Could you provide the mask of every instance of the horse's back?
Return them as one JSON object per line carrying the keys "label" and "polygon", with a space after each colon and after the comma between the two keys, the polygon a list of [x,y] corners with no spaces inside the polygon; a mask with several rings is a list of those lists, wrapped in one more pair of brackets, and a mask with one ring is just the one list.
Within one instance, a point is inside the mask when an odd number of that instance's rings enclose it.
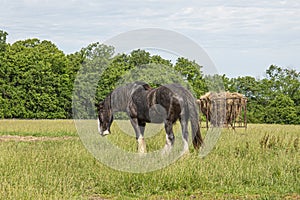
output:
{"label": "horse's back", "polygon": [[187,89],[181,85],[179,84],[173,83],[175,84],[169,84],[164,86],[166,87],[173,91],[175,93],[176,97],[178,100],[182,109],[182,111],[181,116],[185,116],[186,118],[190,118],[190,117],[199,119],[198,118],[198,111],[196,103],[196,100],[191,92]]}
{"label": "horse's back", "polygon": [[149,90],[150,88],[150,87],[147,83],[140,81],[135,81],[137,82],[130,83],[119,87],[115,89],[112,93],[111,97],[111,101],[112,107],[115,113],[116,112],[121,111],[126,112],[129,105],[129,103],[132,98],[132,94],[138,90],[140,89],[145,90]]}

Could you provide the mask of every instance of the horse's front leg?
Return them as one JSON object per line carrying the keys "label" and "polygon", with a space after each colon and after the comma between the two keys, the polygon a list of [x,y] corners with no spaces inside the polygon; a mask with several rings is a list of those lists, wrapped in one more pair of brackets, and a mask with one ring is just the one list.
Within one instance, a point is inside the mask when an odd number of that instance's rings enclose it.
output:
{"label": "horse's front leg", "polygon": [[147,152],[146,148],[146,144],[144,138],[144,134],[146,123],[144,122],[138,122],[138,123],[140,130],[140,134],[137,140],[138,142],[138,151],[142,153],[146,153]]}
{"label": "horse's front leg", "polygon": [[146,145],[144,139],[144,135],[145,123],[139,123],[138,119],[136,118],[131,118],[130,120],[133,127],[135,131],[136,135],[136,139],[138,144],[137,143],[137,148],[139,153],[146,153]]}

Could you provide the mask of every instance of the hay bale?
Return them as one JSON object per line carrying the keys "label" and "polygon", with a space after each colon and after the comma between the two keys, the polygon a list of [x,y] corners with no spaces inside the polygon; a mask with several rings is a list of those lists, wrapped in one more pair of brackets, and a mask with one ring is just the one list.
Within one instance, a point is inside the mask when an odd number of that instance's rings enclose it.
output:
{"label": "hay bale", "polygon": [[234,129],[233,124],[234,122],[239,120],[240,116],[241,116],[242,110],[246,108],[247,98],[245,98],[242,94],[235,92],[231,93],[229,92],[225,92],[217,93],[209,92],[200,97],[200,99],[196,101],[199,104],[201,113],[203,113],[206,117],[209,122],[214,126],[220,126],[220,125],[225,123],[226,125],[230,124]]}

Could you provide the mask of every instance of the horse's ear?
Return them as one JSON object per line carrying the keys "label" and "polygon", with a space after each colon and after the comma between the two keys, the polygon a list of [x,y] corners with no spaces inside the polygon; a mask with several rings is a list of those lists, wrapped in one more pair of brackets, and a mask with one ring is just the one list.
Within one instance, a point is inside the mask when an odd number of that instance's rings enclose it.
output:
{"label": "horse's ear", "polygon": [[144,89],[147,90],[151,90],[152,88],[147,84],[143,84]]}
{"label": "horse's ear", "polygon": [[102,101],[98,103],[93,104],[95,105],[97,109],[102,108],[103,108],[104,104],[104,101]]}

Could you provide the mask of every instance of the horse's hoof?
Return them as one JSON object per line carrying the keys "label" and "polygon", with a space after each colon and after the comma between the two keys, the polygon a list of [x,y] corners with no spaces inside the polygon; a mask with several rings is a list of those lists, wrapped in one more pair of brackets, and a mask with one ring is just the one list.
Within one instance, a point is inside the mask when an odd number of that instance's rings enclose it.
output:
{"label": "horse's hoof", "polygon": [[104,131],[102,135],[105,136],[105,135],[109,135],[111,133],[107,130],[105,131]]}

